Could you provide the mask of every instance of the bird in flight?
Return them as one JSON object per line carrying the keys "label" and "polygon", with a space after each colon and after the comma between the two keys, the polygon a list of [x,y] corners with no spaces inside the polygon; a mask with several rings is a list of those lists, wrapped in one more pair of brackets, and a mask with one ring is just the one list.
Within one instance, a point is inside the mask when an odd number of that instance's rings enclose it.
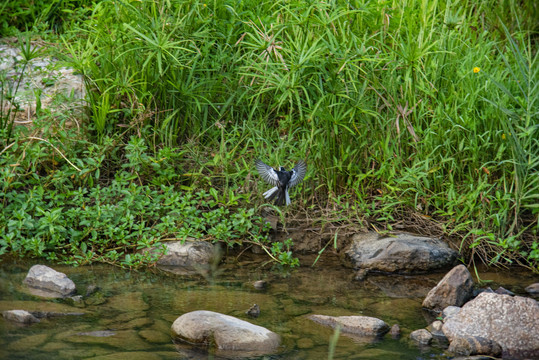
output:
{"label": "bird in flight", "polygon": [[275,200],[275,205],[280,206],[290,204],[290,198],[288,192],[288,190],[301,182],[305,176],[307,169],[306,163],[302,160],[299,161],[291,171],[287,171],[282,165],[278,170],[273,169],[272,167],[257,159],[255,163],[257,170],[262,178],[268,183],[274,186],[262,195],[269,201]]}

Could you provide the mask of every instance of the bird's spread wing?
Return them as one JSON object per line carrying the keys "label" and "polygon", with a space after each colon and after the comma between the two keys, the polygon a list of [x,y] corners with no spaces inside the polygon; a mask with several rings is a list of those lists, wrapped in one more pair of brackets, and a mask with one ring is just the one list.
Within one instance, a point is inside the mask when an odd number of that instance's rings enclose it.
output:
{"label": "bird's spread wing", "polygon": [[292,170],[292,174],[291,178],[289,182],[289,187],[293,187],[300,183],[306,175],[307,169],[306,163],[302,160],[300,160]]}
{"label": "bird's spread wing", "polygon": [[260,160],[257,159],[255,162],[255,165],[260,175],[265,181],[274,186],[277,186],[279,183],[279,179],[277,174],[273,168]]}

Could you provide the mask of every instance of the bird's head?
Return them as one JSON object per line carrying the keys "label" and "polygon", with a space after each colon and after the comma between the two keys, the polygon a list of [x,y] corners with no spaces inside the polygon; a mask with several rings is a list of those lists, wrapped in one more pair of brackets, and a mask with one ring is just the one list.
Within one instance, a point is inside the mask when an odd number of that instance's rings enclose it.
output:
{"label": "bird's head", "polygon": [[283,172],[287,170],[282,166],[280,166],[279,169],[279,171]]}

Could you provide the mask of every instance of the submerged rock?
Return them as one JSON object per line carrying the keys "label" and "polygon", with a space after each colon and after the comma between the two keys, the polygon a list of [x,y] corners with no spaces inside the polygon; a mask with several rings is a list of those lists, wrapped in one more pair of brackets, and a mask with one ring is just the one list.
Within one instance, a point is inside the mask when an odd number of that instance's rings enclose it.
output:
{"label": "submerged rock", "polygon": [[446,319],[442,330],[451,343],[459,337],[480,337],[497,342],[502,348],[504,358],[539,358],[539,305],[536,300],[518,296],[501,295],[493,293],[481,293],[478,297],[465,304],[458,313]]}
{"label": "submerged rock", "polygon": [[393,339],[397,339],[400,338],[401,334],[401,330],[399,325],[398,324],[394,324],[391,328],[390,330],[390,334]]}
{"label": "submerged rock", "polygon": [[82,336],[101,337],[107,337],[116,335],[116,332],[108,330],[97,330],[99,331],[83,332],[77,333],[76,335]]}
{"label": "submerged rock", "polygon": [[32,291],[31,292],[35,295],[46,297],[67,297],[71,295],[76,291],[76,287],[73,281],[68,278],[66,274],[57,271],[44,265],[34,265],[29,271],[24,281]]}
{"label": "submerged rock", "polygon": [[429,309],[441,310],[449,306],[461,306],[473,296],[473,280],[471,275],[464,265],[458,265],[445,275],[440,281],[427,295],[422,304],[423,307]]}
{"label": "submerged rock", "polygon": [[188,342],[207,346],[212,344],[219,350],[232,351],[238,353],[248,353],[249,355],[260,354],[265,354],[274,352],[280,346],[280,337],[275,333],[267,329],[234,317],[214,312],[201,310],[187,313],[177,318],[172,325],[172,331],[179,338]]}
{"label": "submerged rock", "polygon": [[375,275],[368,278],[368,282],[374,285],[384,292],[385,295],[392,298],[424,298],[436,284],[436,282],[424,276],[396,275]]}
{"label": "submerged rock", "polygon": [[2,316],[7,320],[9,321],[21,323],[26,324],[36,323],[40,321],[39,319],[29,312],[24,310],[8,310],[2,312]]}
{"label": "submerged rock", "polygon": [[312,315],[308,317],[311,320],[326,326],[329,326],[333,328],[340,326],[342,333],[352,334],[362,336],[370,336],[375,337],[382,336],[389,331],[389,326],[382,320],[373,317],[363,316],[340,316],[336,317],[323,315]]}
{"label": "submerged rock", "polygon": [[387,272],[414,273],[425,272],[445,268],[454,264],[457,258],[458,253],[447,246],[449,245],[438,239],[418,236],[402,233],[392,236],[380,236],[376,233],[369,233],[365,234],[357,234],[352,238],[352,243],[346,251],[346,261],[351,263],[355,269],[362,269]]}

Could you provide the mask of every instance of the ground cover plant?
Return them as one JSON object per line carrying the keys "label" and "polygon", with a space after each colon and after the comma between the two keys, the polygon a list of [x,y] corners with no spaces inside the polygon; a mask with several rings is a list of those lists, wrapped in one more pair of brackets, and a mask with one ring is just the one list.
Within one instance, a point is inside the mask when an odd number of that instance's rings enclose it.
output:
{"label": "ground cover plant", "polygon": [[[50,146],[27,152],[28,136],[20,129],[16,139],[2,142],[4,210],[16,203],[15,199],[36,186],[15,167],[22,155],[29,165],[22,168],[43,173],[50,170],[46,162],[58,162],[62,171],[43,187],[43,194],[62,192],[64,188],[96,196],[107,186],[116,186],[125,191],[164,191],[162,186],[172,186],[182,199],[202,191],[240,215],[262,204],[252,177],[254,158],[288,166],[305,157],[310,167],[305,183],[299,186],[291,212],[334,208],[340,222],[348,220],[382,231],[398,225],[445,235],[461,252],[464,261],[478,260],[491,264],[519,264],[538,271],[539,161],[537,39],[537,9],[531,3],[506,0],[493,4],[489,1],[229,1],[209,2],[171,0],[167,1],[110,1],[88,2],[64,21],[61,31],[43,25],[38,18],[6,28],[5,33],[37,29],[65,56],[65,60],[85,77],[88,93],[88,126],[74,137],[53,135],[49,138],[68,158],[83,161],[74,168]],[[18,252],[4,236],[17,220],[13,211],[2,210],[3,252]],[[35,235],[46,249],[52,244],[47,236]],[[51,212],[66,205],[57,204],[42,210]],[[247,239],[253,234],[240,233]]]}

